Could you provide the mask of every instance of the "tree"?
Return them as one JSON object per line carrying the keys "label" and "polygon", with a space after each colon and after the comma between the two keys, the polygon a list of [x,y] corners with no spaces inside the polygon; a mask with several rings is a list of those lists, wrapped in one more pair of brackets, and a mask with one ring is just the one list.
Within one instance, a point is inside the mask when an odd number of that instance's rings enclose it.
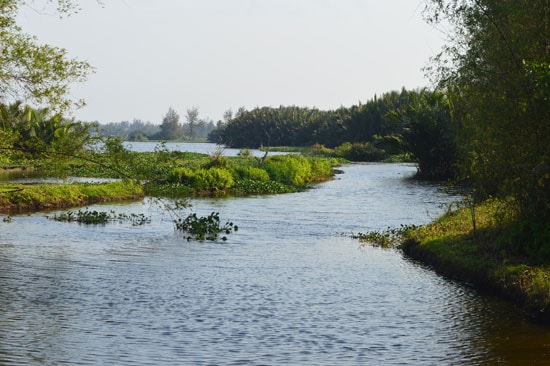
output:
{"label": "tree", "polygon": [[223,122],[228,123],[233,119],[233,113],[232,109],[227,109],[223,114]]}
{"label": "tree", "polygon": [[[23,0],[0,0],[0,102],[7,103],[22,100],[26,103],[42,107],[47,107],[54,112],[61,112],[81,103],[72,101],[70,97],[70,85],[74,82],[83,82],[91,69],[90,65],[86,62],[68,58],[65,50],[57,47],[38,44],[36,38],[25,33],[16,23],[16,17],[20,8],[28,3]],[[56,4],[59,14],[64,15],[69,14],[77,8],[71,0],[48,1]]]}
{"label": "tree", "polygon": [[410,93],[411,102],[402,108],[396,109],[393,114],[404,126],[402,134],[402,140],[404,149],[411,154],[418,164],[418,172],[420,177],[432,179],[445,179],[454,177],[457,154],[456,150],[455,131],[451,119],[450,107],[446,94],[439,92],[432,92],[424,89],[418,92]]}
{"label": "tree", "polygon": [[179,120],[179,116],[175,110],[171,106],[163,119],[163,121],[160,127],[161,129],[160,135],[160,139],[171,140],[177,139],[181,137],[181,132]]}
{"label": "tree", "polygon": [[188,108],[186,112],[186,120],[187,124],[186,125],[188,132],[188,136],[192,139],[196,138],[198,125],[199,125],[199,111],[197,107],[191,107],[193,108]]}
{"label": "tree", "polygon": [[5,141],[1,146],[3,151],[8,151],[13,155],[22,155],[28,158],[35,158],[47,156],[55,156],[58,161],[70,155],[74,155],[77,151],[81,151],[93,140],[91,130],[97,127],[93,124],[78,122],[66,119],[60,114],[53,114],[46,108],[34,109],[19,102],[11,105],[0,104],[0,135],[11,137],[11,141]]}
{"label": "tree", "polygon": [[448,91],[458,132],[463,175],[472,180],[480,198],[497,195],[504,198],[515,208],[522,219],[547,228],[550,221],[550,94],[548,79],[550,64],[550,1],[543,0],[430,0],[427,7],[428,21],[435,23],[443,21],[452,26],[450,43],[437,58],[432,71],[442,89]]}

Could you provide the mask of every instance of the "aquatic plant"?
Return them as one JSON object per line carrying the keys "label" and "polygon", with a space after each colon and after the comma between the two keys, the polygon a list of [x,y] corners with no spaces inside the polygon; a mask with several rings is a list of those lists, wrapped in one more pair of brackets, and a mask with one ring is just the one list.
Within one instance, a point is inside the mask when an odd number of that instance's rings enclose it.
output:
{"label": "aquatic plant", "polygon": [[106,224],[110,222],[128,222],[135,226],[144,225],[142,224],[150,223],[151,218],[141,214],[125,214],[121,213],[117,214],[113,211],[104,211],[90,210],[87,208],[83,210],[81,208],[77,211],[69,211],[51,216],[46,216],[52,220],[62,222],[75,222],[88,225],[97,225]]}
{"label": "aquatic plant", "polygon": [[219,212],[212,212],[211,214],[205,217],[199,217],[194,213],[190,214],[184,219],[179,218],[173,221],[176,229],[176,230],[187,233],[186,239],[189,241],[194,240],[203,241],[207,240],[211,241],[215,241],[219,238],[224,241],[228,240],[226,236],[234,231],[238,231],[238,227],[231,222],[227,222],[222,226],[220,223]]}
{"label": "aquatic plant", "polygon": [[413,231],[419,228],[417,225],[401,225],[400,227],[394,228],[389,227],[385,230],[379,231],[371,231],[364,233],[351,234],[351,238],[359,240],[362,244],[370,244],[376,247],[386,248],[399,246],[404,240],[408,238]]}

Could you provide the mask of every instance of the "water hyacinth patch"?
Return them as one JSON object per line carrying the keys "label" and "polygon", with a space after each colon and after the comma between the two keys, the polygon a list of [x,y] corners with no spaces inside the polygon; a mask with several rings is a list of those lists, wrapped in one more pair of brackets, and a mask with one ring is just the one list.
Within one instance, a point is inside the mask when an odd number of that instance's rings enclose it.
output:
{"label": "water hyacinth patch", "polygon": [[187,233],[189,235],[185,238],[189,241],[194,240],[203,241],[207,240],[211,241],[215,241],[219,238],[224,241],[228,240],[226,236],[234,231],[238,231],[238,226],[233,224],[232,222],[227,222],[222,226],[220,223],[219,212],[212,212],[209,216],[203,217],[199,217],[194,213],[190,214],[184,219],[180,218],[174,221],[174,223],[176,230]]}
{"label": "water hyacinth patch", "polygon": [[118,214],[114,211],[106,211],[88,210],[87,208],[83,210],[73,211],[69,211],[51,216],[47,216],[48,219],[61,222],[75,222],[88,225],[100,225],[110,223],[119,223],[128,222],[135,226],[143,225],[150,222],[151,218],[144,215],[131,213],[132,214]]}

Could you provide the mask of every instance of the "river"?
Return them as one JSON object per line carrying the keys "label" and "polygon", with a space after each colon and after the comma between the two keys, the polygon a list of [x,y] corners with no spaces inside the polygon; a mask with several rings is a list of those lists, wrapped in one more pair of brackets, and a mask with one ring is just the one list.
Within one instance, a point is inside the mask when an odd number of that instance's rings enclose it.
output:
{"label": "river", "polygon": [[123,223],[103,226],[86,226],[49,221],[43,213],[13,216],[12,223],[0,223],[0,365],[46,364],[187,365],[438,365],[548,364],[550,357],[550,329],[529,322],[514,307],[462,284],[442,278],[426,267],[405,258],[399,251],[362,246],[348,234],[408,224],[423,224],[437,217],[452,199],[440,186],[411,180],[415,167],[397,164],[351,164],[343,167],[343,174],[306,192],[259,197],[192,200],[192,210],[204,216],[216,210],[223,221],[230,220],[239,226],[239,231],[230,235],[225,243],[187,242],[174,230],[169,217],[149,201],[89,207],[105,211],[143,213],[153,218],[151,223],[142,227]]}

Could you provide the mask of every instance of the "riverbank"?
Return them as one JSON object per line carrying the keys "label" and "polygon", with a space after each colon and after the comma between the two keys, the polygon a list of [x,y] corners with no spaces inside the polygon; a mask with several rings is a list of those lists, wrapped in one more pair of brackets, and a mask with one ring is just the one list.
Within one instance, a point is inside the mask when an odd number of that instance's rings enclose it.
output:
{"label": "riverbank", "polygon": [[132,181],[117,181],[119,182],[97,183],[48,184],[16,184],[12,183],[0,185],[0,212],[7,213],[25,211],[35,211],[60,208],[83,206],[95,203],[118,201],[136,200],[143,197],[143,189],[142,185]]}
{"label": "riverbank", "polygon": [[447,213],[433,223],[414,230],[407,234],[401,249],[407,256],[430,266],[438,273],[469,284],[481,290],[496,294],[514,303],[528,316],[543,324],[550,324],[550,263],[541,262],[537,263],[524,257],[512,254],[502,246],[502,234],[509,230],[509,223],[504,219],[498,222],[494,219],[498,203],[487,202],[475,208],[475,216],[472,216],[471,208],[465,208]]}

